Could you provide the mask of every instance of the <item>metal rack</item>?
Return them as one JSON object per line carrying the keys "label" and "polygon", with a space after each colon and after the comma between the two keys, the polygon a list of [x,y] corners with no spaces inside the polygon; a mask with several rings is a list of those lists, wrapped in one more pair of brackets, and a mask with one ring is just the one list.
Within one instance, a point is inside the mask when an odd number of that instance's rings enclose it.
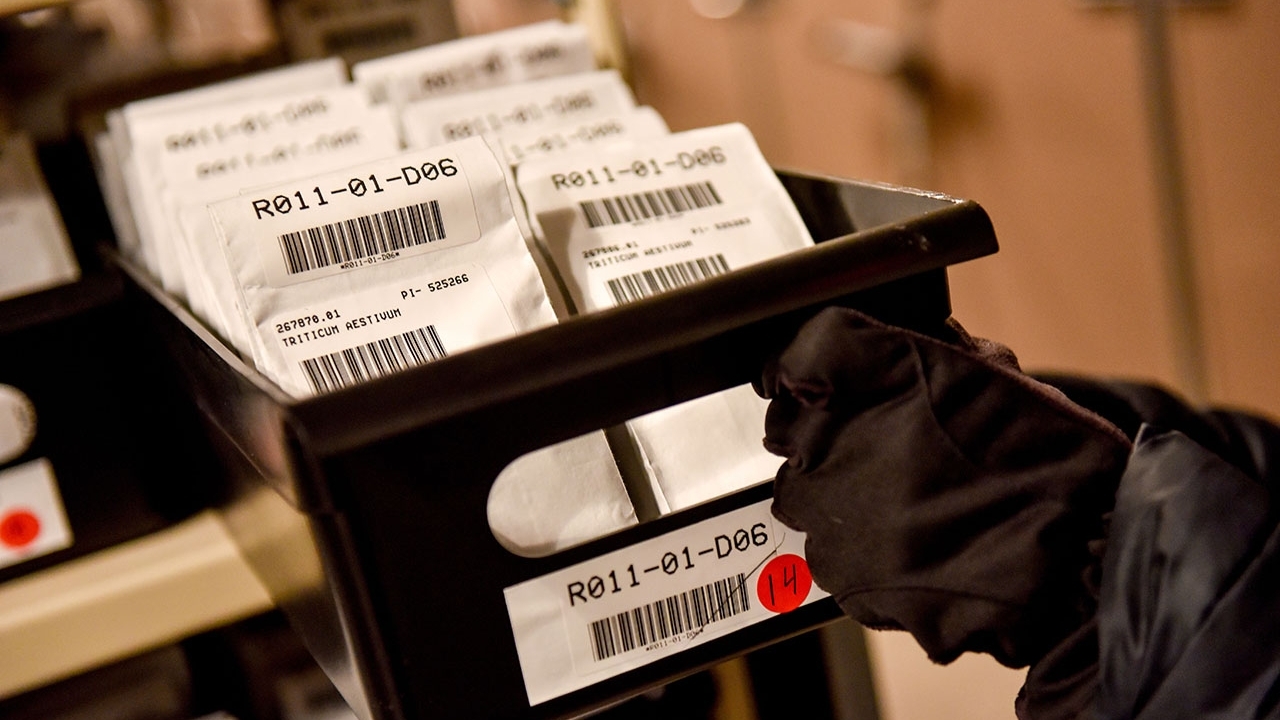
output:
{"label": "metal rack", "polygon": [[530,451],[693,398],[751,381],[807,317],[828,304],[854,305],[890,322],[930,331],[950,316],[945,267],[997,251],[987,213],[973,202],[894,187],[783,173],[779,174],[818,242],[814,247],[627,306],[580,317],[343,391],[304,400],[292,400],[239,359],[189,313],[128,263],[120,260],[204,420],[227,479],[222,514],[246,557],[335,685],[361,717],[394,720],[433,717],[565,718],[589,712],[744,652],[820,626],[840,616],[829,597],[731,630],[700,636],[686,648],[616,672],[586,677],[531,704],[503,591],[526,582],[651,548],[654,542],[684,542],[717,519],[746,511],[768,518],[769,483],[630,528],[548,557],[520,558],[501,547],[489,531],[485,511],[489,487],[506,464]]}
{"label": "metal rack", "polygon": [[[0,541],[0,653],[19,659],[0,665],[0,700],[269,608],[270,601],[214,515],[206,511],[214,484],[212,455],[195,410],[183,396],[167,358],[128,297],[127,281],[87,252],[79,258],[84,273],[79,280],[0,302],[0,389],[30,403],[30,442],[0,459],[0,522],[25,514],[32,534],[15,540],[11,532]],[[78,220],[92,225],[92,192],[82,192],[87,165],[52,147],[49,168],[58,173],[56,187],[67,187],[80,203]],[[48,473],[44,499],[12,481],[35,466]],[[104,237],[91,231],[84,244]]]}

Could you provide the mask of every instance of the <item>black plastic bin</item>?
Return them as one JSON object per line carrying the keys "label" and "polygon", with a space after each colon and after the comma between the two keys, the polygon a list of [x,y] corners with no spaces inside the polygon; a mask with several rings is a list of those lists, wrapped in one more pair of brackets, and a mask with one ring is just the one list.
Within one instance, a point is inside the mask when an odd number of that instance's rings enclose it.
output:
{"label": "black plastic bin", "polygon": [[[38,147],[41,167],[72,242],[82,276],[76,281],[0,301],[0,391],[6,396],[0,412],[14,413],[13,403],[24,406],[19,415],[35,417],[29,442],[0,450],[0,473],[47,462],[70,537],[69,546],[47,552],[33,541],[59,524],[59,518],[39,516],[54,509],[47,505],[28,515],[21,492],[16,499],[0,484],[0,542],[6,561],[0,564],[0,583],[163,529],[207,507],[214,485],[213,456],[192,406],[181,396],[180,386],[154,330],[126,299],[127,280],[114,268],[104,268],[96,248],[110,231],[83,146],[67,142]],[[0,434],[10,432],[14,419],[7,416]]]}
{"label": "black plastic bin", "polygon": [[[126,299],[126,281],[119,273],[98,271],[76,282],[0,302],[0,382],[12,396],[20,393],[35,417],[32,440],[13,457],[0,459],[0,472],[44,461],[52,471],[71,537],[69,547],[27,557],[19,545],[16,562],[0,568],[0,582],[160,530],[207,506],[214,486],[213,457],[193,407],[180,396],[178,379],[149,326]],[[13,506],[0,489],[0,524],[22,510],[21,505]],[[36,518],[32,533],[54,528],[54,518]]]}
{"label": "black plastic bin", "polygon": [[502,468],[524,453],[696,397],[749,382],[806,318],[831,303],[856,306],[889,321],[930,331],[950,315],[945,266],[995,252],[997,245],[987,214],[975,203],[912,190],[779,173],[819,245],[685,288],[476,349],[360,386],[302,401],[290,399],[248,366],[145,277],[130,270],[205,422],[229,477],[223,516],[248,558],[328,675],[360,716],[385,720],[457,717],[570,717],[592,711],[741,653],[820,626],[840,616],[834,601],[821,599],[530,705],[503,591],[520,583],[632,548],[769,500],[771,487],[766,483],[542,559],[519,558],[501,547],[489,531],[485,513],[488,490]]}

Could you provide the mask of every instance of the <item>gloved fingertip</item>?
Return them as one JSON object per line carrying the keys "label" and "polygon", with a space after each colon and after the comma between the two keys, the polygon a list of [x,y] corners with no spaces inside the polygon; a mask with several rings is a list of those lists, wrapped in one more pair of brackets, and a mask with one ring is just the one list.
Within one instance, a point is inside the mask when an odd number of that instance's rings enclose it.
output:
{"label": "gloved fingertip", "polygon": [[773,516],[785,525],[793,530],[804,532],[805,528],[801,523],[797,521],[781,508],[779,500],[775,496],[775,499],[771,505],[770,509]]}
{"label": "gloved fingertip", "polygon": [[794,445],[787,443],[783,443],[772,441],[767,435],[762,441],[763,446],[766,451],[772,454],[785,458],[790,458],[796,451]]}

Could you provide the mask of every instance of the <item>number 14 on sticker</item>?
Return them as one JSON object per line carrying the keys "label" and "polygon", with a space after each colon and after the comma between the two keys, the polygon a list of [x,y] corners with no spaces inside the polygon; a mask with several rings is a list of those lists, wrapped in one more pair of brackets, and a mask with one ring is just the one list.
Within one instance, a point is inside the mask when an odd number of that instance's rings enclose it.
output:
{"label": "number 14 on sticker", "polygon": [[772,559],[762,570],[757,583],[757,594],[761,602],[768,610],[778,613],[786,613],[799,607],[809,595],[812,585],[812,576],[805,559],[795,554],[785,554]]}

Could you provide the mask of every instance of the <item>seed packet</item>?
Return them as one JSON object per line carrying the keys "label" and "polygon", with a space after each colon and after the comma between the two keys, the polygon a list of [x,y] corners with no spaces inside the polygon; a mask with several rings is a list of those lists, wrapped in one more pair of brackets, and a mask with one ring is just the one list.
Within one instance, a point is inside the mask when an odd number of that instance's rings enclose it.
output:
{"label": "seed packet", "polygon": [[[516,179],[536,237],[554,266],[576,312],[590,312],[638,301],[813,244],[796,208],[744,125],[732,124],[677,133],[633,145],[542,158],[520,164]],[[627,426],[642,456],[661,508],[677,510],[773,477],[779,462],[762,448],[765,403],[744,385],[628,421]]]}
{"label": "seed packet", "polygon": [[669,134],[669,128],[658,112],[648,105],[614,113],[607,113],[552,126],[513,130],[489,134],[512,166],[546,155],[571,153],[617,143],[644,141]]}
{"label": "seed packet", "polygon": [[[209,206],[230,265],[239,282],[259,369],[287,392],[299,397],[342,389],[555,322],[542,282],[515,220],[501,164],[483,139],[473,138],[246,193]],[[518,459],[495,481],[488,510],[495,537],[514,552],[542,555],[635,523],[635,514],[602,431],[597,431]]]}
{"label": "seed packet", "polygon": [[586,72],[595,69],[587,31],[580,25],[551,20],[508,30],[457,39],[354,64],[351,71],[355,83],[365,88],[375,102],[386,102],[398,107],[407,103],[560,75]]}
{"label": "seed packet", "polygon": [[574,122],[632,110],[636,107],[634,96],[619,74],[612,69],[550,78],[413,103],[403,108],[401,115],[405,144],[412,148],[420,148],[470,137],[557,127]]}
{"label": "seed packet", "polygon": [[[139,261],[158,279],[162,276],[161,266],[170,266],[165,248],[155,248],[150,221],[149,192],[137,175],[134,151],[136,144],[150,142],[156,138],[146,135],[157,130],[138,127],[157,117],[178,114],[198,108],[207,108],[248,99],[336,87],[346,83],[347,69],[340,57],[294,64],[180,92],[139,100],[107,114],[107,131],[94,142],[99,157],[99,171],[120,250],[126,255]],[[159,140],[168,141],[163,134]]]}

